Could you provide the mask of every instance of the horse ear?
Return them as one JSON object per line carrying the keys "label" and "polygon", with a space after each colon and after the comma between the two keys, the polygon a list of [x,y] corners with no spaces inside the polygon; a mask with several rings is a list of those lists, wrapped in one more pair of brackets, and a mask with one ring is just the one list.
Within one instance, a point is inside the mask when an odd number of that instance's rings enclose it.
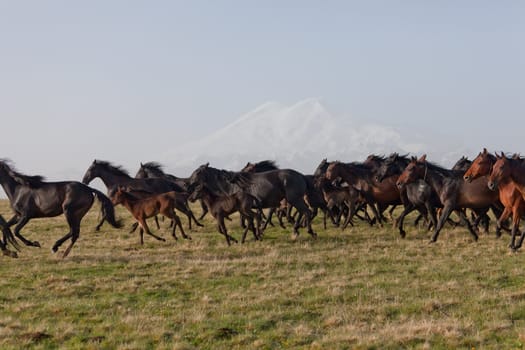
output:
{"label": "horse ear", "polygon": [[426,154],[423,154],[418,161],[419,162],[426,162]]}
{"label": "horse ear", "polygon": [[144,166],[142,162],[140,162],[140,167],[142,168]]}
{"label": "horse ear", "polygon": [[208,161],[205,165],[206,168],[209,167],[209,163]]}
{"label": "horse ear", "polygon": [[483,149],[483,153],[485,156],[488,152],[486,148]]}

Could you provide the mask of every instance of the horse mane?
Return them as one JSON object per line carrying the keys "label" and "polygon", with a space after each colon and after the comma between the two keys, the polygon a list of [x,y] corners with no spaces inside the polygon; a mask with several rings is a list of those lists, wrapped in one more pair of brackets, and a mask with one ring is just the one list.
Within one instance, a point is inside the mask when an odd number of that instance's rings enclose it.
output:
{"label": "horse mane", "polygon": [[11,177],[12,177],[14,181],[22,185],[28,186],[32,188],[36,188],[41,187],[44,183],[45,177],[38,175],[26,175],[16,171],[11,161],[6,159],[1,159],[0,163],[6,170]]}
{"label": "horse mane", "polygon": [[380,155],[372,154],[367,157],[367,160],[371,161],[375,161],[380,162],[385,161],[387,159],[384,155]]}
{"label": "horse mane", "polygon": [[247,180],[251,178],[252,173],[235,172],[206,166],[198,167],[204,172],[205,180],[200,184],[206,186],[211,192],[217,195],[227,195],[235,193],[242,186],[246,185]]}
{"label": "horse mane", "polygon": [[396,161],[400,161],[400,160],[404,162],[409,163],[411,160],[408,155],[409,154],[402,154],[402,155],[396,152],[392,153],[386,158],[386,163],[389,164],[390,164]]}
{"label": "horse mane", "polygon": [[274,160],[265,160],[255,163],[253,163],[253,165],[255,172],[261,172],[275,170],[279,169],[279,168]]}
{"label": "horse mane", "polygon": [[426,165],[428,169],[436,172],[442,175],[449,176],[450,176],[451,173],[455,173],[455,171],[442,167],[444,166],[439,165],[436,163],[428,161],[425,161]]}
{"label": "horse mane", "polygon": [[163,176],[168,174],[164,173],[163,166],[159,163],[154,161],[150,161],[143,164],[141,164],[141,167],[148,170],[155,174]]}
{"label": "horse mane", "polygon": [[130,177],[129,172],[126,170],[121,166],[114,165],[108,161],[96,160],[95,163],[102,166],[107,170],[115,175],[120,176],[126,176]]}

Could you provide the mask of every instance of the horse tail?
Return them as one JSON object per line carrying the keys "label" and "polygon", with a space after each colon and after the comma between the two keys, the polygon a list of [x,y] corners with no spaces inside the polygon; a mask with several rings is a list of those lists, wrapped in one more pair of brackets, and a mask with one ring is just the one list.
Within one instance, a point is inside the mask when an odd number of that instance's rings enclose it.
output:
{"label": "horse tail", "polygon": [[115,219],[115,214],[114,207],[112,203],[108,197],[101,192],[95,189],[90,187],[90,190],[95,194],[96,198],[100,201],[101,205],[101,210],[103,217],[108,223],[115,228],[121,228],[122,224],[120,221]]}

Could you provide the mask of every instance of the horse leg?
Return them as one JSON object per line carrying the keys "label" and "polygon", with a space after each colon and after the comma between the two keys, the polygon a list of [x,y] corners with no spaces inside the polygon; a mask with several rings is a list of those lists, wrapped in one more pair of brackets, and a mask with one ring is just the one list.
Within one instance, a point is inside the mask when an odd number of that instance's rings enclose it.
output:
{"label": "horse leg", "polygon": [[[79,237],[80,229],[80,220],[75,220],[74,218],[71,222],[71,223],[74,226],[70,226],[70,231],[71,241],[69,245],[64,252],[62,256],[62,258],[63,258],[67,257],[71,250],[73,246]],[[70,223],[69,219],[68,218],[68,223]],[[69,233],[68,235],[65,236],[69,236]]]}
{"label": "horse leg", "polygon": [[191,240],[191,237],[186,234],[183,228],[181,221],[179,217],[174,210],[172,214],[174,216],[170,219],[172,219],[174,223],[173,228],[172,234],[175,239],[176,239],[175,232],[177,226],[180,228],[181,232],[181,234],[185,240],[186,239]]}
{"label": "horse leg", "polygon": [[131,228],[129,232],[129,234],[134,233],[137,228],[139,225],[139,223],[138,222],[134,222],[131,227]]}
{"label": "horse leg", "polygon": [[24,244],[28,246],[41,247],[40,243],[37,241],[30,241],[28,240],[20,234],[21,229],[28,223],[29,219],[28,217],[22,216],[21,216],[17,222],[13,232],[15,236],[21,240]]}
{"label": "horse leg", "polygon": [[199,221],[204,219],[204,218],[208,212],[208,209],[204,202],[201,200],[200,204],[201,202],[202,213],[200,217],[199,216]]}
{"label": "horse leg", "polygon": [[[160,241],[165,241],[165,239],[161,237],[157,236],[151,232],[144,218],[139,220],[141,226],[144,230],[145,233],[151,236]],[[142,237],[143,237],[141,234],[141,244],[143,244]]]}
{"label": "horse leg", "polygon": [[478,236],[473,227],[471,223],[466,216],[464,212],[464,211],[459,210],[460,216],[460,218],[463,223],[466,224],[469,231],[473,237],[476,242],[478,240]]}
{"label": "horse leg", "polygon": [[102,218],[95,228],[96,233],[97,232],[100,231],[101,226],[102,226],[105,221],[105,219],[103,216]]}
{"label": "horse leg", "polygon": [[345,202],[345,204],[348,208],[348,213],[343,224],[342,229],[343,230],[347,227],[349,223],[353,226],[352,219],[354,214],[355,208],[355,203],[352,201],[350,201],[350,203]]}
{"label": "horse leg", "polygon": [[402,238],[406,238],[406,232],[403,227],[404,223],[404,218],[411,212],[415,209],[415,206],[411,203],[410,203],[406,205],[405,206],[403,211],[397,219],[397,225],[396,225],[399,230],[399,233]]}
{"label": "horse leg", "polygon": [[501,235],[502,223],[507,220],[511,213],[511,212],[510,208],[506,207],[505,206],[504,210],[500,216],[497,221],[496,234],[496,235],[498,238],[502,236]]}
{"label": "horse leg", "polygon": [[440,231],[444,225],[451,213],[453,209],[454,208],[450,205],[445,205],[443,209],[437,225],[434,230],[434,233],[431,239],[430,243],[432,243],[436,242],[439,235]]}
{"label": "horse leg", "polygon": [[236,243],[238,243],[238,241],[233,237],[228,234],[227,229],[224,222],[224,215],[223,217],[222,215],[218,217],[218,221],[221,229],[221,232],[225,235],[227,239],[228,245],[230,245],[230,241],[232,241]]}
{"label": "horse leg", "polygon": [[158,220],[158,216],[156,215],[155,214],[154,218],[156,225],[158,231],[160,228],[159,222]]}

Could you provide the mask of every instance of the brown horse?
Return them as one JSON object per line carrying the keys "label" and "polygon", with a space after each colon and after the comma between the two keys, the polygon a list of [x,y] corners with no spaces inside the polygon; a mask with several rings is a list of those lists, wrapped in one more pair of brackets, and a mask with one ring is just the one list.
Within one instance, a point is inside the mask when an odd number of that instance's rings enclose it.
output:
{"label": "brown horse", "polygon": [[[521,194],[513,181],[507,178],[500,182],[498,188],[500,200],[504,207],[504,211],[499,218],[497,224],[497,234],[500,236],[501,227],[503,222],[512,214],[512,237],[510,247],[514,248],[515,237],[519,226],[520,220],[525,213],[525,202]],[[464,180],[469,182],[481,176],[486,176],[490,175],[491,170],[496,161],[496,157],[488,152],[486,148],[474,159],[469,169],[464,173]]]}
{"label": "brown horse", "polygon": [[[460,172],[443,168],[426,160],[426,155],[424,155],[418,160],[414,157],[397,180],[397,184],[399,188],[407,184],[415,181],[421,179],[428,183],[437,194],[443,207],[443,209],[431,239],[431,243],[436,241],[441,230],[453,210],[468,208],[472,209],[478,214],[485,213],[492,204],[499,203],[499,196],[496,192],[486,191],[485,178],[479,178],[474,180],[470,183],[463,181],[462,177]],[[464,211],[460,210],[458,212],[463,223],[467,226],[469,231],[476,241],[478,236],[469,220],[466,217]]]}
{"label": "brown horse", "polygon": [[128,192],[128,189],[122,186],[119,186],[110,190],[110,196],[114,205],[121,204],[128,209],[133,216],[138,222],[140,226],[140,244],[144,245],[143,236],[144,231],[149,235],[161,241],[165,241],[165,239],[155,235],[151,232],[145,220],[156,215],[161,214],[173,220],[172,236],[177,241],[177,237],[175,233],[177,226],[180,228],[183,238],[192,240],[185,233],[179,217],[175,212],[175,205],[177,193],[173,191],[160,194],[151,195],[144,198],[137,197],[132,193]]}
{"label": "brown horse", "polygon": [[[518,245],[514,245],[515,231],[518,229],[514,225],[518,225],[520,219],[524,212],[525,188],[525,164],[524,160],[517,157],[513,159],[508,158],[502,153],[501,155],[496,157],[496,161],[493,163],[488,180],[487,185],[489,189],[494,190],[499,189],[500,197],[502,191],[505,191],[505,188],[513,189],[519,193],[521,200],[510,197],[510,194],[507,194],[509,203],[513,204],[512,209],[513,217],[513,237],[511,243],[511,248],[516,250],[520,248],[525,237],[525,233],[522,232]],[[512,203],[512,199],[516,200]]]}
{"label": "brown horse", "polygon": [[375,179],[375,174],[371,171],[370,167],[361,163],[344,163],[337,161],[330,163],[327,169],[325,175],[328,180],[332,181],[340,177],[343,180],[360,191],[366,202],[371,208],[375,218],[379,224],[383,224],[380,212],[376,207],[376,203],[385,207],[389,205],[395,205],[402,204],[399,190],[396,188],[394,176],[386,179],[379,183]]}

